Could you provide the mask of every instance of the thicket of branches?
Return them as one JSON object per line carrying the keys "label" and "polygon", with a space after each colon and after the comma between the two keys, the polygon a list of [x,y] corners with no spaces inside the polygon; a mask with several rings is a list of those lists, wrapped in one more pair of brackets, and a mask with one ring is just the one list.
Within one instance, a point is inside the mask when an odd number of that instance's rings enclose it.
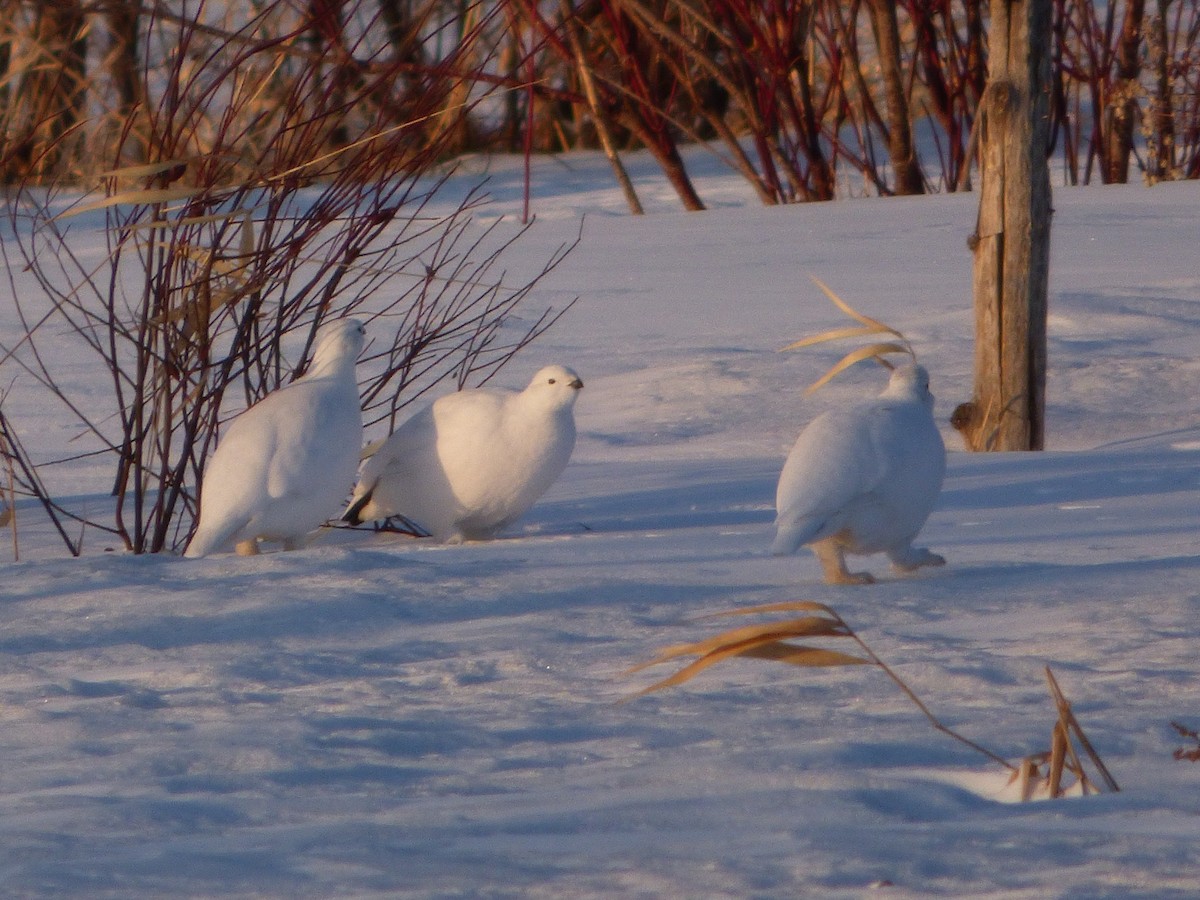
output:
{"label": "thicket of branches", "polygon": [[[629,147],[649,150],[688,209],[704,207],[679,150],[685,141],[704,141],[747,179],[764,203],[822,200],[856,193],[901,194],[958,189],[969,182],[972,126],[985,82],[988,4],[978,0],[325,0],[0,0],[0,174],[14,240],[0,245],[26,333],[15,347],[0,346],[0,368],[34,381],[74,415],[95,451],[114,457],[115,533],[135,552],[180,546],[190,528],[204,459],[224,417],[304,370],[316,328],[329,317],[372,311],[372,356],[360,370],[368,421],[393,423],[400,408],[441,379],[479,383],[550,323],[545,317],[511,329],[509,314],[536,282],[508,286],[496,266],[505,248],[467,236],[475,197],[444,217],[426,213],[443,162],[466,150],[604,148],[634,210],[638,201],[620,160]],[[1120,181],[1139,171],[1149,180],[1200,177],[1200,10],[1195,0],[1054,0],[1053,152],[1069,182]],[[80,341],[108,372],[113,404],[103,410],[73,394],[58,367],[62,340]],[[39,498],[56,521],[63,516],[22,446],[20,425],[0,408],[0,447],[10,483]],[[109,248],[104,262],[73,257],[62,207],[86,190],[71,212],[103,217]],[[43,296],[17,296],[16,271],[29,270]]]}
{"label": "thicket of branches", "polygon": [[[551,150],[604,146],[621,178],[620,151],[634,146],[649,149],[687,208],[703,208],[678,151],[682,141],[706,140],[749,180],[764,203],[817,200],[859,192],[907,194],[966,185],[969,136],[985,80],[988,3],[983,0],[692,0],[368,0],[347,4],[324,0],[220,3],[113,0],[0,1],[0,180],[9,182],[94,172],[94,146],[120,139],[131,163],[156,154],[147,112],[161,107],[167,79],[138,79],[141,59],[168,67],[194,65],[206,50],[155,40],[154,24],[180,19],[198,22],[198,34],[245,48],[258,41],[286,50],[286,62],[258,85],[261,106],[279,103],[290,73],[303,69],[358,97],[343,127],[326,134],[331,148],[345,142],[363,120],[398,122],[417,93],[437,101],[409,138],[433,137],[446,155],[469,149]],[[1132,171],[1152,180],[1200,177],[1200,5],[1194,0],[1054,0],[1054,155],[1069,183],[1124,182]],[[271,138],[270,116],[246,122],[240,136],[253,146]],[[193,101],[196,115],[217,116],[222,97],[204,93]]]}
{"label": "thicket of branches", "polygon": [[[114,521],[90,523],[116,534],[128,551],[154,552],[183,545],[193,524],[204,462],[225,419],[305,371],[321,323],[353,314],[367,321],[369,347],[358,368],[366,422],[394,425],[399,409],[440,381],[480,384],[553,322],[554,312],[517,318],[511,314],[541,277],[568,252],[570,239],[529,282],[509,283],[497,264],[514,239],[468,228],[480,197],[471,193],[445,214],[429,211],[443,183],[430,174],[455,143],[474,99],[443,71],[474,65],[460,34],[483,23],[460,20],[446,23],[457,35],[433,67],[413,65],[390,43],[368,26],[377,9],[362,2],[335,5],[346,21],[316,21],[281,0],[272,0],[239,19],[232,6],[193,4],[197,17],[176,16],[164,6],[138,16],[138,51],[125,88],[137,99],[92,120],[37,121],[46,134],[8,194],[9,236],[1,246],[11,297],[25,334],[0,350],[2,380],[61,404],[78,426],[77,448],[113,460]],[[21,424],[0,410],[0,443],[9,481],[41,501],[72,553],[80,548],[62,522],[75,514],[57,503],[20,440]],[[103,258],[78,253],[69,232],[80,219],[101,222],[109,245]],[[100,170],[97,189],[82,193],[55,170],[67,166]],[[97,376],[81,386],[63,363],[91,356]],[[40,290],[18,289],[18,273],[28,273]],[[328,36],[344,41],[330,51]]]}

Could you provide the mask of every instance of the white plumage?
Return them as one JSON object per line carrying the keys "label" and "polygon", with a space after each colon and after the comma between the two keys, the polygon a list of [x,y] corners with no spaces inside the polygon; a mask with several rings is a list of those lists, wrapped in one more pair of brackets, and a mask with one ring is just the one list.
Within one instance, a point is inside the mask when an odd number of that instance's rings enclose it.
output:
{"label": "white plumage", "polygon": [[363,422],[355,374],[356,359],[363,346],[364,328],[358,320],[344,319],[327,324],[320,332],[310,369],[302,378],[269,394],[230,423],[204,471],[199,525],[184,555],[197,558],[235,545],[239,555],[256,554],[258,539],[282,541],[288,550],[299,546],[304,536],[337,512],[353,482],[362,446]]}
{"label": "white plumage", "polygon": [[573,451],[576,433],[573,409],[582,381],[574,371],[554,364],[538,371],[526,389],[519,393],[490,389],[469,389],[441,397],[400,426],[365,463],[344,520],[355,523],[401,515],[422,527],[438,540],[452,542],[487,539],[525,513],[562,473]]}
{"label": "white plumage", "polygon": [[885,390],[872,400],[822,413],[803,430],[785,462],[777,487],[777,535],[771,551],[778,555],[793,553],[802,545],[812,545],[829,583],[871,583],[874,579],[868,573],[848,573],[843,554],[886,553],[896,569],[907,571],[923,566],[944,564],[943,557],[911,545],[936,503],[945,474],[945,447],[933,418],[933,399],[926,370],[917,364],[895,368]]}

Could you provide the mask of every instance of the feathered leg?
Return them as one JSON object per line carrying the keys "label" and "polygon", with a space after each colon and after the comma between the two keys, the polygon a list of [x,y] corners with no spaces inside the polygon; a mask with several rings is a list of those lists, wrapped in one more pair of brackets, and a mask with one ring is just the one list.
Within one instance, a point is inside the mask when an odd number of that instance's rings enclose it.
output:
{"label": "feathered leg", "polygon": [[811,547],[821,564],[824,572],[826,582],[830,584],[874,584],[875,578],[867,572],[852,573],[846,568],[843,546],[836,535],[813,543]]}
{"label": "feathered leg", "polygon": [[226,523],[219,532],[214,533],[202,523],[193,536],[185,552],[185,557],[194,558],[202,557],[221,550],[237,534],[249,523],[249,518],[245,518]]}
{"label": "feathered leg", "polygon": [[240,556],[254,556],[259,554],[259,550],[258,543],[256,538],[250,538],[239,542],[235,546],[236,554]]}

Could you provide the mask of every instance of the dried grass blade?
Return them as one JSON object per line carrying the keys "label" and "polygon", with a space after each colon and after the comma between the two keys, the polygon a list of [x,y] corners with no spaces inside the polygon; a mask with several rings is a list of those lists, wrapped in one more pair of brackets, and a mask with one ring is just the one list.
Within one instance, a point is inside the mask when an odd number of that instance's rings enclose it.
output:
{"label": "dried grass blade", "polygon": [[903,334],[880,321],[860,313],[839,297],[835,292],[819,279],[810,274],[810,278],[823,293],[845,314],[875,331],[890,333],[903,340]]}
{"label": "dried grass blade", "polygon": [[238,211],[243,217],[240,239],[240,248],[243,259],[249,260],[254,256],[256,248],[256,237],[254,223],[253,212],[256,207],[241,207]]}
{"label": "dried grass blade", "polygon": [[[129,227],[143,229],[151,229],[181,226],[200,225],[226,221],[241,216],[248,216],[258,207],[240,207],[229,211],[196,216],[183,217],[169,220],[159,219],[135,223]],[[71,214],[79,214],[75,210]]]}
{"label": "dried grass blade", "polygon": [[802,646],[780,641],[756,646],[743,651],[739,655],[745,657],[786,663],[803,667],[831,667],[853,665],[871,665],[871,661],[860,657],[826,649]]}
{"label": "dried grass blade", "polygon": [[1037,767],[1032,757],[1026,757],[1021,761],[1017,775],[1020,798],[1022,802],[1027,802],[1032,799],[1035,787],[1034,779],[1037,773]]}
{"label": "dried grass blade", "polygon": [[804,617],[782,622],[747,626],[730,630],[698,642],[676,645],[665,648],[652,660],[637,665],[627,670],[626,675],[683,656],[703,656],[754,641],[758,642],[780,640],[795,637],[827,636],[832,637],[847,636],[843,625],[822,617]]}
{"label": "dried grass blade", "polygon": [[[725,659],[746,654],[758,646],[778,641],[777,637],[767,634],[718,646],[670,676],[651,685],[628,698],[632,699],[686,682],[705,669]],[[630,670],[635,671],[653,663],[647,663]]]}
{"label": "dried grass blade", "polygon": [[137,204],[146,205],[186,199],[201,193],[202,189],[196,188],[161,188],[123,191],[105,198],[67,210],[53,217],[56,221],[121,204]]}
{"label": "dried grass blade", "polygon": [[810,336],[791,343],[781,348],[779,352],[784,352],[803,348],[817,344],[852,337],[857,337],[883,333],[893,333],[889,330],[868,326],[862,327],[847,326],[842,328],[833,329]]}
{"label": "dried grass blade", "polygon": [[121,178],[141,178],[155,175],[205,159],[205,156],[192,156],[144,164],[140,164],[122,167],[99,173],[96,177],[100,179]]}
{"label": "dried grass blade", "polygon": [[[1075,717],[1050,668],[1046,666],[1045,672],[1053,698],[1059,710],[1064,726],[1075,734],[1081,746],[1089,757],[1104,781],[1107,788],[1113,792],[1120,792],[1119,787],[1116,782],[1091,744],[1078,721]],[[1082,773],[1082,764],[1079,769]]]}
{"label": "dried grass blade", "polygon": [[1055,725],[1052,734],[1051,752],[1049,766],[1048,785],[1050,798],[1055,799],[1062,795],[1062,777],[1066,758],[1067,746],[1069,740],[1066,729],[1060,719]]}
{"label": "dried grass blade", "polygon": [[853,365],[865,359],[881,356],[888,353],[902,353],[911,355],[910,348],[895,342],[883,342],[863,347],[849,353],[836,364],[819,379],[805,390],[805,395],[811,394],[830,381],[838,374]]}

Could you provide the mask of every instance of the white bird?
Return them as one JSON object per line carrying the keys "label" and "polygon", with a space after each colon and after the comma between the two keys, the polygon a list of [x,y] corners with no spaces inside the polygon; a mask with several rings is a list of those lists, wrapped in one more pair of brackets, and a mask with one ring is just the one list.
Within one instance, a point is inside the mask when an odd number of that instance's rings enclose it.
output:
{"label": "white bird", "polygon": [[489,538],[524,514],[564,471],[574,447],[576,435],[573,407],[583,383],[572,369],[554,365],[540,369],[522,392],[479,388],[461,391],[441,397],[406,421],[366,460],[344,519],[352,524],[401,515],[420,526],[438,540],[456,543]]}
{"label": "white bird", "polygon": [[184,555],[198,558],[234,545],[240,555],[255,555],[259,539],[282,541],[287,550],[300,546],[305,535],[337,512],[354,480],[362,445],[363,423],[354,367],[364,341],[364,326],[356,319],[340,319],[321,328],[310,369],[301,378],[273,392],[237,416],[228,427],[204,471],[198,527]]}
{"label": "white bird", "polygon": [[826,581],[832,584],[861,584],[875,581],[869,573],[850,573],[843,555],[885,552],[896,569],[904,571],[945,564],[941,556],[911,545],[933,508],[941,490],[945,469],[945,446],[935,423],[928,374],[923,367],[913,364],[895,368],[884,391],[872,400],[822,413],[801,432],[783,467],[777,489],[777,535],[771,549],[776,556],[793,553],[802,545],[810,545],[821,563]]}

